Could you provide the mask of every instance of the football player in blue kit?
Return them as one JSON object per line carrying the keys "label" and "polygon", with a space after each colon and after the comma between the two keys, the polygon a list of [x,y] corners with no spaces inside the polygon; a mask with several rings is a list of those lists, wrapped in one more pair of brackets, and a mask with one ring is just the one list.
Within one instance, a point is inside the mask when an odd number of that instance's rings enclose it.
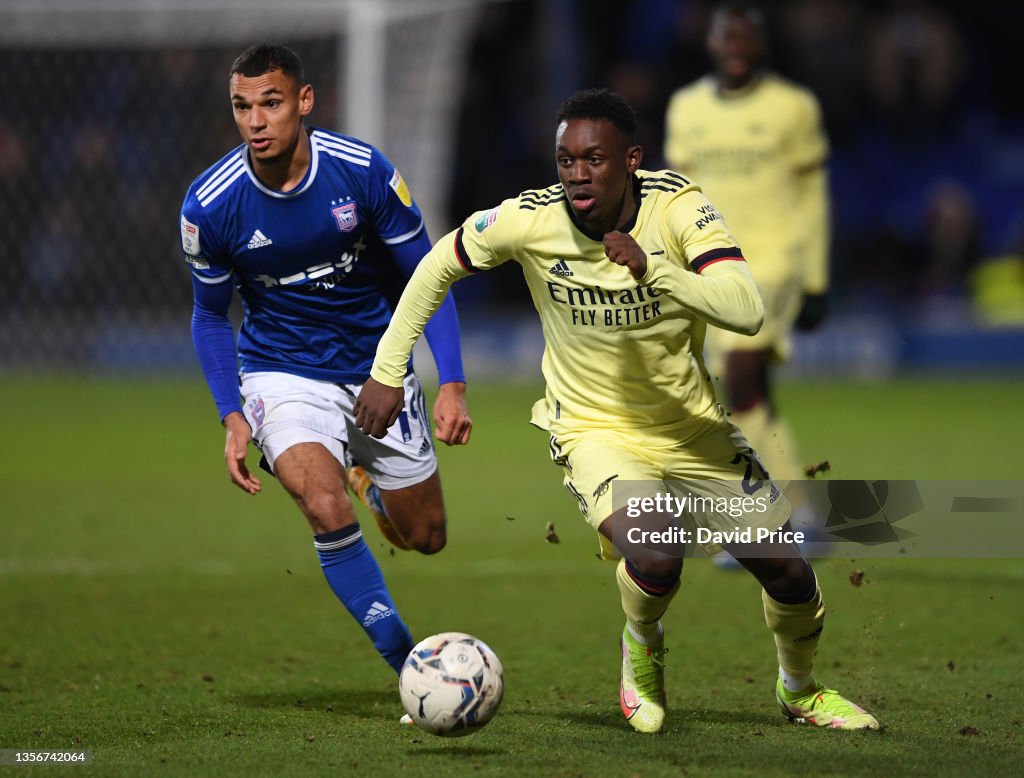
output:
{"label": "football player in blue kit", "polygon": [[[379,339],[387,327],[397,295],[431,244],[420,212],[398,170],[376,148],[356,139],[305,124],[314,104],[313,87],[306,82],[300,57],[286,47],[261,43],[244,51],[230,67],[229,92],[235,122],[244,142],[202,173],[187,191],[180,218],[182,248],[191,267],[194,296],[192,339],[226,434],[225,460],[232,483],[250,494],[260,492],[261,481],[244,462],[250,441],[262,452],[263,462],[297,503],[314,533],[314,544],[329,585],[396,673],[414,644],[362,534],[345,485],[349,484],[368,505],[393,544],[431,555],[445,544],[445,513],[430,425],[421,386],[410,366],[405,379],[405,404],[398,422],[383,441],[364,434],[353,424],[352,405],[369,373]],[[426,337],[438,367],[440,388],[433,410],[437,438],[450,446],[468,443],[472,424],[467,410],[456,311],[450,296],[427,327]],[[235,288],[245,311],[236,344],[228,314]]]}

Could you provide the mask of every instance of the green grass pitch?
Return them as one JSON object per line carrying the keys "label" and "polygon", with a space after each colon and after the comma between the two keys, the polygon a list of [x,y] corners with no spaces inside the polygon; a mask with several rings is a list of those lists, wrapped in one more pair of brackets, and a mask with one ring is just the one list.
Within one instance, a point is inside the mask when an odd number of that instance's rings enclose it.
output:
{"label": "green grass pitch", "polygon": [[[305,523],[278,486],[267,479],[263,495],[249,497],[229,485],[222,461],[223,439],[204,387],[197,383],[7,380],[0,388],[4,435],[0,473],[0,748],[92,748],[97,774],[424,775],[674,776],[679,775],[981,775],[1018,773],[1024,746],[1020,605],[1024,560],[826,560],[816,565],[831,611],[818,656],[819,676],[875,711],[886,729],[880,733],[841,733],[788,725],[773,703],[774,652],[753,580],[692,559],[667,620],[670,721],[660,737],[638,736],[623,720],[617,704],[617,636],[623,624],[611,565],[595,560],[596,541],[547,458],[545,437],[525,423],[536,386],[472,386],[470,398],[476,429],[471,447],[440,451],[450,520],[448,548],[438,557],[391,553],[368,523],[365,530],[405,618],[418,636],[445,630],[468,630],[489,642],[505,663],[507,696],[495,722],[471,738],[449,741],[401,727],[396,681],[323,583]],[[838,478],[1019,479],[1020,389],[1013,381],[905,379],[880,384],[786,383],[780,395],[809,462],[828,459]],[[853,569],[864,570],[863,586],[850,585]],[[549,520],[562,542],[544,541]]]}

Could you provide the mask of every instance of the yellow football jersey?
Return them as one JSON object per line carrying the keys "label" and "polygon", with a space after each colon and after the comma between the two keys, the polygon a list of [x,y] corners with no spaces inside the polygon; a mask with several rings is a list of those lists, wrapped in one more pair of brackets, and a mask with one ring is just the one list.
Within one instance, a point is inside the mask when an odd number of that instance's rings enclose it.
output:
{"label": "yellow football jersey", "polygon": [[542,370],[547,384],[547,400],[538,423],[549,429],[591,427],[665,428],[717,417],[715,397],[702,360],[705,322],[749,333],[756,332],[763,318],[762,304],[741,252],[721,215],[694,183],[672,171],[638,171],[632,182],[637,209],[634,219],[623,227],[648,255],[648,271],[636,280],[627,269],[608,260],[602,242],[587,236],[575,223],[561,185],[523,193],[490,210],[472,214],[459,230],[440,240],[419,264],[380,344],[371,375],[384,384],[399,386],[413,344],[454,279],[513,260],[520,264],[541,321],[545,342]]}
{"label": "yellow football jersey", "polygon": [[666,122],[665,158],[671,167],[699,180],[707,195],[728,215],[730,227],[742,245],[755,279],[799,278],[806,292],[822,293],[827,288],[828,216],[827,184],[824,165],[828,152],[818,104],[811,91],[768,73],[741,90],[722,92],[711,75],[677,91],[669,101]]}

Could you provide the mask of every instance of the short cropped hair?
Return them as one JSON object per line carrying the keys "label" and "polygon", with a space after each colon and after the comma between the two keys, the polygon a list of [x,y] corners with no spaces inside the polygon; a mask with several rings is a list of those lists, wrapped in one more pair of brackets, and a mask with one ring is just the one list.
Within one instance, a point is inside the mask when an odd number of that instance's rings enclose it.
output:
{"label": "short cropped hair", "polygon": [[300,87],[306,84],[302,62],[298,55],[291,49],[281,45],[266,43],[259,43],[248,48],[238,56],[232,64],[229,73],[229,77],[235,74],[251,78],[273,71],[278,70],[294,79]]}
{"label": "short cropped hair", "polygon": [[574,119],[603,119],[608,121],[625,135],[630,143],[634,140],[637,132],[637,119],[635,111],[622,96],[606,88],[577,91],[563,102],[557,114],[557,124]]}
{"label": "short cropped hair", "polygon": [[711,19],[715,20],[722,16],[734,16],[744,18],[763,34],[765,33],[765,14],[758,4],[751,2],[722,2],[714,7],[711,14]]}

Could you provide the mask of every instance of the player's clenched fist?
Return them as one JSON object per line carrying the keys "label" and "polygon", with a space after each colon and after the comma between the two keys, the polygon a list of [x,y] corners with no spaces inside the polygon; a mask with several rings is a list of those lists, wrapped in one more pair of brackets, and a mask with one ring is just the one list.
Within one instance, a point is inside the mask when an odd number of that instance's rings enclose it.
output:
{"label": "player's clenched fist", "polygon": [[356,426],[365,433],[377,438],[383,438],[390,427],[398,417],[403,405],[404,391],[402,387],[390,387],[369,378],[364,385],[354,405],[354,419]]}
{"label": "player's clenched fist", "polygon": [[605,252],[610,261],[627,268],[635,279],[641,278],[647,272],[647,256],[643,250],[630,234],[618,231],[606,233],[603,240]]}

